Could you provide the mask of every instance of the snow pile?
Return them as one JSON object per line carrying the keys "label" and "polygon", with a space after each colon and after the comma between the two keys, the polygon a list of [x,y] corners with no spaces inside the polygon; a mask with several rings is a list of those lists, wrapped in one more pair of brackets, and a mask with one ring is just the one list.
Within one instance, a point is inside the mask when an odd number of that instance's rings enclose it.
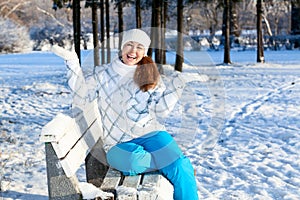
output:
{"label": "snow pile", "polygon": [[101,199],[109,199],[115,196],[111,193],[108,193],[103,191],[92,184],[91,183],[83,182],[79,182],[79,187],[81,192],[82,190],[83,199],[93,199],[97,197],[101,197]]}

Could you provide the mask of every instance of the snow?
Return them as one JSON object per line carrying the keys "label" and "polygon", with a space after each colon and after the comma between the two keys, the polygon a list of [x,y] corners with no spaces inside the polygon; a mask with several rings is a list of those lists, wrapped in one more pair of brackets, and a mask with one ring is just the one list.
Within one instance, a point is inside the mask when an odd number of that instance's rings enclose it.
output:
{"label": "snow", "polygon": [[96,197],[102,197],[102,199],[109,199],[114,196],[112,195],[114,194],[110,193],[104,192],[92,184],[91,183],[83,182],[79,182],[79,187],[81,192],[82,190],[82,195],[84,199],[94,199]]}
{"label": "snow", "polygon": [[[188,89],[182,100],[183,105],[173,112],[172,116],[166,120],[166,124],[179,142],[186,154],[191,160],[195,169],[200,199],[284,199],[295,200],[300,198],[299,190],[300,186],[300,108],[300,53],[298,49],[293,51],[265,51],[266,64],[256,64],[256,51],[231,51],[231,59],[235,64],[229,65],[220,64],[223,59],[223,52],[197,52],[185,51],[186,64],[183,71],[188,75],[197,73],[206,74],[210,79],[206,82],[194,82],[189,84]],[[44,145],[39,139],[41,128],[57,114],[68,111],[72,103],[72,99],[66,83],[66,70],[63,60],[49,52],[33,52],[25,54],[14,54],[0,55],[0,117],[0,180],[1,184],[0,199],[48,200]],[[84,171],[81,167],[78,173],[80,178],[84,181]],[[174,60],[174,53],[169,52],[168,61]],[[92,53],[84,51],[82,56],[88,58]],[[171,70],[166,66],[165,74]]]}

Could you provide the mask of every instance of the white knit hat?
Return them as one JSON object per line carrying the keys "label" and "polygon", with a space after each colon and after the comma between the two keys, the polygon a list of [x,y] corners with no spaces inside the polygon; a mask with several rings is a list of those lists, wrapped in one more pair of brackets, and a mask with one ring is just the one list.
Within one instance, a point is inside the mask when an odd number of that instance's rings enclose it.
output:
{"label": "white knit hat", "polygon": [[130,41],[137,42],[143,45],[145,49],[145,55],[146,55],[151,42],[150,37],[143,31],[139,29],[133,29],[123,32],[123,36],[121,45],[121,49],[123,49],[124,44]]}

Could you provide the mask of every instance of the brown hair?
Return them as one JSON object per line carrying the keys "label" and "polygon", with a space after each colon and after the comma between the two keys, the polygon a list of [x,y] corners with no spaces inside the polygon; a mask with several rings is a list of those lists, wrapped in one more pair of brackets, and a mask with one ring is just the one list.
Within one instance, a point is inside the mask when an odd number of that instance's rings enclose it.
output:
{"label": "brown hair", "polygon": [[159,78],[160,76],[158,71],[157,66],[151,58],[147,56],[144,56],[140,62],[137,65],[134,75],[134,80],[135,82],[144,93],[150,89],[153,89],[158,84]]}

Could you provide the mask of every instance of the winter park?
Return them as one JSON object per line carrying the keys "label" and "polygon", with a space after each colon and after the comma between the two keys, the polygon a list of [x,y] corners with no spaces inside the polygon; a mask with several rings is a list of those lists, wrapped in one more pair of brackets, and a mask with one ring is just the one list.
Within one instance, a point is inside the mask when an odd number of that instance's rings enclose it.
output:
{"label": "winter park", "polygon": [[[260,1],[232,1],[238,14],[241,28],[239,38],[233,32],[228,32],[230,36],[222,33],[222,22],[228,1],[213,1],[209,2],[205,1],[184,1],[183,15],[192,17],[183,19],[182,52],[178,51],[179,31],[175,29],[179,24],[176,17],[171,17],[167,23],[172,28],[162,29],[156,28],[146,29],[151,25],[152,7],[159,6],[157,1],[108,1],[111,17],[111,31],[120,18],[116,10],[123,7],[124,31],[137,27],[135,20],[137,8],[142,8],[142,28],[149,34],[159,30],[165,30],[165,61],[161,61],[155,50],[158,44],[153,44],[151,55],[159,68],[163,82],[168,89],[174,85],[176,74],[180,73],[185,81],[181,96],[167,117],[155,115],[178,144],[183,153],[191,162],[195,176],[198,198],[212,200],[296,200],[300,199],[300,83],[300,15],[292,16],[292,10],[300,10],[300,1],[263,1],[264,11],[262,46],[259,46],[259,30],[245,30],[252,24],[256,29],[256,6]],[[95,61],[100,65],[105,61],[118,59],[120,35],[114,32],[110,32],[110,39],[100,40],[104,31],[99,26],[99,46],[95,47],[91,15],[94,1],[79,1],[81,6],[81,31],[86,34],[76,39],[76,27],[72,17],[72,10],[76,8],[75,1],[53,1],[43,0],[43,6],[40,1],[10,0],[0,2],[0,26],[2,31],[0,40],[0,200],[30,200],[65,199],[61,197],[49,196],[49,191],[57,182],[49,184],[49,174],[46,155],[48,151],[43,133],[51,130],[44,127],[61,113],[71,117],[80,116],[75,108],[79,105],[72,88],[82,90],[82,83],[79,78],[72,82],[70,71],[77,72],[66,64],[65,59],[52,49],[57,44],[75,55],[80,55],[81,69],[84,76],[95,71]],[[150,183],[149,188],[139,185],[136,190],[125,186],[124,176],[116,190],[119,199],[128,199],[130,194],[134,194],[130,199],[155,199],[168,200],[173,198],[165,194],[172,194],[173,189],[166,186],[165,182],[161,182],[157,185]],[[88,185],[87,168],[83,160],[75,169],[83,199],[92,199],[96,196],[106,200],[113,193]],[[181,1],[167,1],[168,16],[175,16]],[[213,25],[209,24],[204,16],[212,17],[211,13],[214,8],[219,10],[219,22]],[[70,151],[60,158],[61,164],[48,165],[56,169],[66,170],[63,161]],[[64,127],[71,123],[68,118],[60,118],[65,120],[59,121],[59,126]],[[76,154],[70,161],[75,163],[81,155]],[[73,145],[68,139],[65,146],[77,146],[78,141]],[[212,26],[215,30],[213,38],[208,31]],[[113,102],[117,102],[121,96],[112,96]],[[183,55],[182,63],[178,62],[178,54]],[[181,73],[173,70],[181,65]],[[293,23],[280,23],[292,19]],[[22,19],[26,21],[27,25],[22,26]],[[91,116],[82,114],[86,120]],[[162,196],[148,195],[152,192]],[[145,175],[139,182],[146,181]],[[209,14],[205,15],[204,6]],[[95,130],[90,128],[87,134]],[[30,12],[22,13],[22,9]],[[267,35],[268,30],[273,36]],[[78,140],[85,137],[84,133]],[[72,9],[67,6],[72,3]]]}

